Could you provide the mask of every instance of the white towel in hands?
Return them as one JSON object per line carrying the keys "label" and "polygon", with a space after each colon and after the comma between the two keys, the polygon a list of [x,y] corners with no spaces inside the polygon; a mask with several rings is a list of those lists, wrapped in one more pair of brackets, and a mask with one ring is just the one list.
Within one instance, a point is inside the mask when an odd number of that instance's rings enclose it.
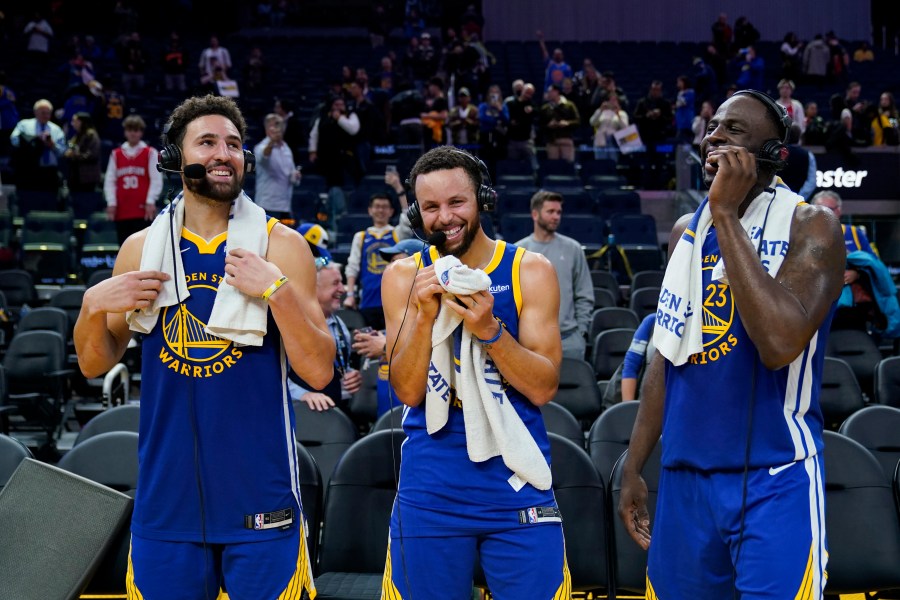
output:
{"label": "white towel in hands", "polygon": [[[657,311],[657,321],[653,333],[653,344],[675,366],[683,365],[693,354],[703,351],[703,335],[702,328],[703,314],[702,249],[705,238],[713,224],[707,196],[701,203],[677,244],[667,267],[661,289]],[[794,193],[778,179],[774,179],[770,187],[754,199],[740,219],[743,229],[747,232],[754,247],[758,248],[763,264],[770,276],[775,277],[783,261],[789,242],[793,212],[798,204],[804,201],[802,197]],[[725,261],[720,257],[712,272],[712,280],[728,284]]]}
{"label": "white towel in hands", "polygon": [[[498,372],[481,344],[475,340],[468,330],[462,329],[458,371],[455,365],[453,347],[453,334],[463,319],[454,311],[442,307],[433,328],[431,370],[436,370],[442,377],[429,380],[426,391],[426,428],[430,435],[442,429],[448,420],[449,404],[446,381],[454,388],[462,404],[466,433],[468,456],[474,462],[480,462],[499,456],[520,481],[531,483],[536,489],[549,490],[552,482],[550,469],[542,453],[503,390]],[[453,256],[445,256],[435,261],[435,270],[439,281],[449,294],[467,295],[489,289],[491,280],[483,271],[470,269]],[[522,485],[511,480],[511,485],[518,490]]]}
{"label": "white towel in hands", "polygon": [[[158,270],[168,274],[171,278],[164,282],[156,301],[148,307],[127,313],[126,319],[132,331],[148,334],[156,324],[161,309],[185,300],[190,296],[187,285],[180,251],[172,252],[179,247],[184,218],[184,198],[180,193],[151,224],[143,246],[140,270]],[[267,329],[267,303],[262,299],[246,295],[229,285],[222,276],[206,330],[207,332],[240,345],[260,346]],[[265,257],[268,246],[267,218],[264,209],[255,204],[242,192],[232,204],[228,227],[226,249],[243,248]]]}

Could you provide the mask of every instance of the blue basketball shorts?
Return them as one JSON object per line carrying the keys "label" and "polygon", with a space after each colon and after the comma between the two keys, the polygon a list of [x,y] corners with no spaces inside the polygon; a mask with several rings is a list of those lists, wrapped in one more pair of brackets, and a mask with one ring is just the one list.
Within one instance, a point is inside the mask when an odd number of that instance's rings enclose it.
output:
{"label": "blue basketball shorts", "polygon": [[132,535],[126,585],[128,600],[203,600],[219,597],[220,588],[226,588],[229,600],[256,600],[263,598],[286,600],[300,600],[304,589],[308,591],[310,598],[315,598],[315,591],[303,526],[292,529],[291,535],[272,540],[230,544],[209,544],[152,540]]}
{"label": "blue basketball shorts", "polygon": [[821,457],[815,457],[771,468],[750,469],[747,475],[746,502],[742,501],[744,472],[711,473],[685,469],[662,469],[657,505],[652,525],[646,598],[667,600],[686,599],[694,600],[732,598],[736,589],[742,600],[821,599],[824,591],[827,554],[825,533],[823,472]]}
{"label": "blue basketball shorts", "polygon": [[382,588],[382,600],[400,600],[412,598],[440,598],[446,600],[471,600],[475,563],[478,555],[490,590],[495,600],[508,600],[526,598],[538,600],[569,600],[571,596],[571,580],[567,565],[561,523],[526,526],[502,531],[466,536],[430,537],[394,537],[390,540]]}

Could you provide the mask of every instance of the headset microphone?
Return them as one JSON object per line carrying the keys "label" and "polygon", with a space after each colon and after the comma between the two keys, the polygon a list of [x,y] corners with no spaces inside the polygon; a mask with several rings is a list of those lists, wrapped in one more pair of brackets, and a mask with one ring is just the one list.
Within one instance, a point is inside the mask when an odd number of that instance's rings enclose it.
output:
{"label": "headset microphone", "polygon": [[189,179],[203,179],[206,175],[206,170],[203,165],[198,163],[186,165],[182,170],[177,170],[163,167],[161,164],[157,163],[157,171],[176,174],[182,174]]}
{"label": "headset microphone", "polygon": [[437,246],[442,244],[446,241],[447,237],[446,233],[442,231],[435,231],[427,237],[427,243],[432,246]]}

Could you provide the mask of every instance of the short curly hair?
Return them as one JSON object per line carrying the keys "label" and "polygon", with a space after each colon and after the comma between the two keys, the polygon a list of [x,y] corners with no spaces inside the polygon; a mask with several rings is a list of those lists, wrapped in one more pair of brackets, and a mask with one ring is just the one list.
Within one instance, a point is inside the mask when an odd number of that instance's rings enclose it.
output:
{"label": "short curly hair", "polygon": [[247,127],[246,122],[240,110],[234,100],[228,97],[210,95],[188,98],[173,110],[163,131],[162,140],[164,145],[173,144],[181,148],[188,125],[193,121],[206,115],[220,115],[231,121],[238,130],[242,141],[246,136]]}
{"label": "short curly hair", "polygon": [[450,170],[456,168],[462,168],[472,183],[476,196],[480,186],[485,183],[481,168],[479,159],[467,152],[452,146],[447,145],[433,148],[421,156],[410,171],[409,180],[411,187],[415,188],[417,176],[441,170]]}

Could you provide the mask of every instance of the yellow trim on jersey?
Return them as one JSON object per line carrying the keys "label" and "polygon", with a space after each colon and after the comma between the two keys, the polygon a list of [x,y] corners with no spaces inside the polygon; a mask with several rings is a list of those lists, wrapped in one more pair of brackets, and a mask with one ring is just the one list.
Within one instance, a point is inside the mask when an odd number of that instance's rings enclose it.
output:
{"label": "yellow trim on jersey", "polygon": [[310,600],[314,600],[317,594],[312,573],[312,569],[309,559],[306,541],[306,528],[301,519],[300,526],[300,542],[296,569],[285,589],[277,598],[277,600],[301,600],[304,589],[308,592]]}
{"label": "yellow trim on jersey", "polygon": [[277,218],[273,217],[270,217],[267,223],[267,234],[271,234],[272,229],[280,222]]}
{"label": "yellow trim on jersey", "polygon": [[502,260],[506,246],[506,242],[502,240],[496,240],[495,245],[494,252],[487,266],[483,270],[486,274],[490,274],[499,265]]}
{"label": "yellow trim on jersey", "polygon": [[394,228],[380,233],[373,231],[374,228],[370,227],[365,230],[364,238],[366,234],[370,235],[375,238],[379,240],[389,234],[393,236],[394,242],[398,242],[397,235]]}
{"label": "yellow trim on jersey", "polygon": [[851,225],[850,227],[852,236],[857,249],[861,249],[861,244],[859,240],[857,227]]}
{"label": "yellow trim on jersey", "polygon": [[382,600],[403,600],[402,596],[394,583],[392,579],[392,569],[391,558],[390,541],[389,539],[388,544],[385,566],[382,583]]}
{"label": "yellow trim on jersey", "polygon": [[685,230],[683,233],[690,236],[690,237],[695,238],[696,236],[695,232],[689,229],[685,229]]}
{"label": "yellow trim on jersey", "polygon": [[522,294],[520,278],[520,265],[525,253],[525,249],[521,247],[518,247],[514,256],[512,270],[512,287],[517,315],[520,315],[522,307]]}
{"label": "yellow trim on jersey", "polygon": [[131,553],[131,544],[129,548],[127,572],[126,575],[126,596],[127,600],[143,600],[142,594],[138,589],[134,581],[134,572]]}
{"label": "yellow trim on jersey", "polygon": [[186,239],[196,245],[200,254],[215,254],[218,248],[227,239],[227,231],[221,233],[208,240],[184,227],[182,228],[182,238]]}
{"label": "yellow trim on jersey", "polygon": [[430,246],[429,249],[429,254],[432,264],[434,264],[440,257],[439,253],[436,247],[434,246]]}
{"label": "yellow trim on jersey", "polygon": [[552,600],[571,600],[572,596],[572,586],[571,575],[567,563],[567,559],[564,558],[563,575],[563,580],[557,590],[553,595]]}
{"label": "yellow trim on jersey", "polygon": [[650,581],[649,576],[649,572],[646,575],[646,583],[645,600],[659,600],[659,599]]}
{"label": "yellow trim on jersey", "polygon": [[815,540],[811,546],[809,556],[802,580],[798,591],[793,600],[811,600],[818,597],[818,593],[812,589],[815,579],[813,569],[817,567],[814,563],[814,550]]}

